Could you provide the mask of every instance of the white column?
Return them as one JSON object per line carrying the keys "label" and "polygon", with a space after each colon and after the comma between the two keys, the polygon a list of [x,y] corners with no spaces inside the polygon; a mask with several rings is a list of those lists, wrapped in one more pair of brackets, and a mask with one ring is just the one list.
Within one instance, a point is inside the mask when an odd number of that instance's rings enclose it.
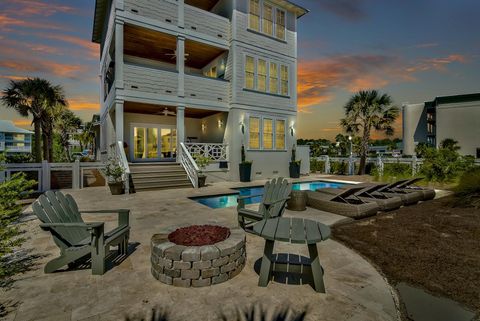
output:
{"label": "white column", "polygon": [[183,30],[184,26],[184,11],[185,9],[184,4],[184,0],[178,0],[178,19],[178,27],[182,28]]}
{"label": "white column", "polygon": [[178,82],[178,95],[179,97],[183,97],[185,96],[184,89],[184,85],[185,63],[185,38],[182,36],[178,36],[177,39],[177,60]]}
{"label": "white column", "polygon": [[115,87],[118,89],[124,89],[124,53],[124,22],[116,18],[115,25]]}
{"label": "white column", "polygon": [[117,102],[115,106],[115,123],[116,143],[119,141],[123,142],[124,140],[124,106],[123,102]]}
{"label": "white column", "polygon": [[181,150],[180,143],[184,143],[185,139],[185,121],[184,117],[185,113],[185,106],[181,105],[179,105],[178,107],[177,105],[177,110],[176,117],[177,117],[176,121],[177,125],[176,124],[177,129],[176,134],[177,132],[177,162],[179,162],[181,157]]}

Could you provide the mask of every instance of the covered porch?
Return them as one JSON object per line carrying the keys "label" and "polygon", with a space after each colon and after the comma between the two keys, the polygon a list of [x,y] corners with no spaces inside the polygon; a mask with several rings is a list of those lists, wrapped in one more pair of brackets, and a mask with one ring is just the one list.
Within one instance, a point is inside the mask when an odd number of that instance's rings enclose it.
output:
{"label": "covered porch", "polygon": [[[211,158],[215,163],[228,162],[228,147],[224,142],[225,130],[229,112],[203,109],[187,106],[158,105],[125,101],[123,108],[123,122],[120,118],[118,121],[123,123],[123,137],[119,140],[124,142],[125,150],[128,161],[133,163],[140,162],[176,162],[181,148],[179,143],[183,143],[192,156],[201,155]],[[117,134],[120,129],[117,125]]]}

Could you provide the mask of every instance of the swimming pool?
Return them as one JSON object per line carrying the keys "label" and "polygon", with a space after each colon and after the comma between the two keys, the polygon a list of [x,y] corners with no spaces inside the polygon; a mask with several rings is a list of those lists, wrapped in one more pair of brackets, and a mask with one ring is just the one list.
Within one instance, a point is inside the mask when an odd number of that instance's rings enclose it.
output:
{"label": "swimming pool", "polygon": [[[253,204],[260,203],[264,190],[263,186],[257,186],[255,187],[233,188],[239,192],[229,194],[189,198],[199,203],[214,209],[233,207],[237,206],[237,196],[261,195],[246,199],[245,204]],[[320,188],[338,188],[344,185],[343,183],[328,182],[322,181],[313,181],[311,182],[304,182],[294,183],[292,187],[293,190],[311,190],[313,191]]]}

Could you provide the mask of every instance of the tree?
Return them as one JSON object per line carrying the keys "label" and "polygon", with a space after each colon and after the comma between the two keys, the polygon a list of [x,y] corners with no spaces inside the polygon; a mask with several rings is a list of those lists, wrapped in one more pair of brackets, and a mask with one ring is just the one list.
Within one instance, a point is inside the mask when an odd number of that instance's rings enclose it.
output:
{"label": "tree", "polygon": [[85,122],[83,130],[80,136],[80,140],[81,144],[90,149],[93,151],[94,150],[95,134],[94,126],[93,122]]}
{"label": "tree", "polygon": [[462,148],[457,144],[459,144],[458,141],[455,140],[451,138],[447,138],[443,140],[442,140],[439,145],[441,149],[442,148],[447,149],[451,151],[458,151]]}
{"label": "tree", "polygon": [[80,127],[82,123],[81,119],[77,116],[69,109],[64,109],[59,116],[55,128],[60,138],[60,143],[63,149],[65,157],[68,161],[71,161],[69,149],[70,143],[69,144],[70,135],[76,131]]}
{"label": "tree", "polygon": [[65,107],[67,104],[62,87],[58,86],[53,86],[48,80],[37,78],[28,78],[28,79],[16,81],[10,81],[9,86],[3,91],[2,102],[9,108],[15,109],[21,116],[26,117],[32,116],[32,122],[34,126],[34,153],[36,162],[41,162],[42,158],[42,146],[41,141],[43,132],[44,149],[43,159],[51,160],[49,154],[49,150],[51,151],[53,124],[52,119],[54,110],[60,106]]}
{"label": "tree", "polygon": [[34,79],[29,79],[17,81],[10,81],[9,86],[3,91],[2,102],[9,108],[15,109],[21,116],[26,117],[31,116],[33,117],[34,133],[34,147],[35,161],[40,163],[42,159],[41,142],[41,123],[44,110],[44,94],[41,89],[41,79],[36,78]]}
{"label": "tree", "polygon": [[370,137],[373,130],[384,132],[388,136],[393,135],[394,131],[393,125],[400,112],[399,108],[393,105],[392,98],[386,94],[381,94],[376,90],[370,90],[366,91],[360,91],[350,98],[350,99],[344,107],[345,111],[345,118],[341,119],[341,125],[348,134],[359,134],[361,140],[358,148],[360,156],[360,162],[359,175],[365,174],[367,153],[368,153]]}

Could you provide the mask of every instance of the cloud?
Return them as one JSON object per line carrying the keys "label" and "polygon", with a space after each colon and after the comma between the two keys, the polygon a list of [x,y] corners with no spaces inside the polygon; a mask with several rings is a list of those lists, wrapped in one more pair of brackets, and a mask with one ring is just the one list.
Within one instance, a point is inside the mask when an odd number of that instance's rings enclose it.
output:
{"label": "cloud", "polygon": [[6,14],[0,14],[0,31],[6,32],[13,31],[12,27],[20,27],[36,29],[49,29],[56,30],[63,28],[59,25],[48,22],[36,21],[30,19],[24,18],[26,19],[21,19],[10,16]]}
{"label": "cloud", "polygon": [[365,19],[367,16],[367,12],[365,2],[365,0],[320,0],[318,3],[321,8],[349,21],[359,21]]}
{"label": "cloud", "polygon": [[69,107],[70,109],[75,111],[84,110],[92,110],[99,111],[100,109],[100,104],[98,100],[93,100],[92,98],[78,97],[77,98],[73,98],[68,100],[69,102]]}
{"label": "cloud", "polygon": [[351,92],[362,90],[383,88],[391,83],[416,81],[416,73],[431,71],[446,71],[449,64],[456,63],[465,63],[469,60],[465,56],[458,54],[452,54],[445,57],[434,57],[411,62],[405,61],[393,56],[377,55],[345,55],[309,60],[303,60],[299,62],[298,71],[298,104],[300,111],[306,112],[305,108],[333,100],[335,91],[339,89]]}
{"label": "cloud", "polygon": [[17,71],[17,72],[34,73],[42,73],[54,75],[60,77],[64,77],[68,78],[75,79],[79,78],[81,73],[87,70],[86,66],[70,64],[66,64],[58,63],[53,61],[34,59],[29,60],[4,60],[0,61],[0,68],[4,68]]}
{"label": "cloud", "polygon": [[99,50],[98,45],[86,39],[64,34],[54,34],[36,33],[37,36],[49,39],[56,40],[69,43],[74,45],[79,46],[87,50],[87,54],[92,58],[98,59],[99,55]]}
{"label": "cloud", "polygon": [[423,43],[415,45],[415,48],[430,48],[439,46],[439,44],[437,43]]}
{"label": "cloud", "polygon": [[61,13],[72,14],[78,13],[78,9],[64,4],[58,3],[54,3],[51,1],[46,2],[37,0],[4,0],[4,6],[6,6],[5,12],[9,14],[14,14],[18,16],[24,16],[29,17],[38,15],[47,17],[53,15],[57,13]]}
{"label": "cloud", "polygon": [[31,127],[32,121],[28,119],[14,119],[13,122],[15,126],[23,127],[27,127],[27,128]]}
{"label": "cloud", "polygon": [[0,75],[1,80],[2,79],[13,80],[15,81],[27,79],[28,77],[23,76],[11,75]]}

